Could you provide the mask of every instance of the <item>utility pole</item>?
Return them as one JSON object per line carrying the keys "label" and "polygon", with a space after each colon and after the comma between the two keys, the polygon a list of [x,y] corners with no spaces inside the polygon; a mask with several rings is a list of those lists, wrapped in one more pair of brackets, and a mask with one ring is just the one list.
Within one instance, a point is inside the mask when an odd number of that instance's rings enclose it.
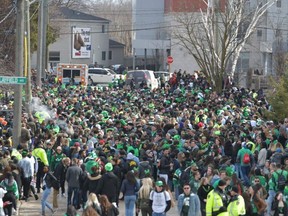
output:
{"label": "utility pole", "polygon": [[43,1],[45,0],[39,0],[40,7],[40,11],[38,13],[38,37],[37,54],[37,77],[36,82],[37,86],[41,87],[42,83],[41,80],[42,76],[42,72],[43,68],[42,69],[43,64],[42,61],[43,61],[42,57],[43,57],[43,23],[42,25],[43,19],[43,10],[44,12]]}
{"label": "utility pole", "polygon": [[43,50],[42,53],[42,78],[46,79],[46,74],[45,70],[47,67],[47,35],[48,17],[48,0],[42,0],[43,6],[43,18],[42,23],[43,27],[43,31],[42,38],[43,36],[42,45]]}
{"label": "utility pole", "polygon": [[25,69],[27,70],[27,74],[25,74],[27,77],[27,81],[25,90],[25,94],[26,98],[25,99],[27,112],[30,118],[31,114],[30,105],[32,95],[31,90],[31,64],[30,45],[30,4],[31,4],[30,0],[25,0],[25,40],[27,41],[25,45],[26,47],[26,51],[27,64]]}
{"label": "utility pole", "polygon": [[[16,47],[15,54],[16,52],[15,61],[15,75],[18,76],[22,77],[23,75],[23,68],[24,64],[23,57],[24,48],[23,50],[24,34],[24,18],[25,20],[24,11],[24,0],[18,0],[17,3],[17,12],[16,19],[17,17],[16,26]],[[17,147],[18,144],[20,144],[21,129],[22,99],[22,85],[15,85],[14,88],[14,107],[13,128],[13,134],[12,138],[14,147]]]}

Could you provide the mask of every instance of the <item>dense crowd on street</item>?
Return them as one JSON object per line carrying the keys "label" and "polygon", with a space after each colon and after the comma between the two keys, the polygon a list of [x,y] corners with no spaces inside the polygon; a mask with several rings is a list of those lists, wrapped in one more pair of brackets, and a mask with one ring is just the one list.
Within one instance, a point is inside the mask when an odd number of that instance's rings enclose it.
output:
{"label": "dense crowd on street", "polygon": [[[125,216],[141,215],[164,216],[172,208],[177,208],[180,216],[236,216],[240,215],[255,216],[288,216],[288,152],[286,147],[288,135],[288,118],[276,123],[264,117],[264,113],[272,109],[261,90],[256,91],[225,84],[221,93],[214,92],[205,78],[200,73],[188,74],[175,71],[170,80],[158,89],[150,90],[145,84],[138,89],[132,89],[128,86],[114,84],[108,87],[86,86],[45,82],[41,88],[35,87],[32,92],[31,113],[23,113],[21,123],[21,136],[20,143],[12,143],[12,115],[0,116],[1,134],[0,170],[2,174],[0,178],[0,216],[18,214],[18,201],[28,202],[41,196],[39,207],[42,215],[57,215],[59,197],[67,199],[67,216],[81,215],[96,216],[119,216],[119,202],[125,201]],[[5,109],[13,108],[13,95],[5,95]],[[53,202],[48,202],[50,195]]]}

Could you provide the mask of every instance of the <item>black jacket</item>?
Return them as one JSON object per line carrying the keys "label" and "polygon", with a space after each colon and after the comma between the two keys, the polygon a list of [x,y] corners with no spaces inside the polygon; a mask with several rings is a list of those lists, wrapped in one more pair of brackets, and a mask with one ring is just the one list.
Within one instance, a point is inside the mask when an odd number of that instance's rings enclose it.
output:
{"label": "black jacket", "polygon": [[45,181],[47,189],[48,188],[52,188],[52,184],[53,178],[57,178],[51,173],[50,172],[46,173],[46,174],[43,179]]}
{"label": "black jacket", "polygon": [[96,176],[88,174],[84,184],[84,190],[88,190],[90,192],[88,193],[93,193],[98,194],[96,193],[97,191],[97,187],[102,176],[100,174]]}
{"label": "black jacket", "polygon": [[53,175],[54,173],[54,175],[59,181],[60,182],[65,182],[65,178],[67,170],[67,168],[62,162],[58,164],[55,169]]}
{"label": "black jacket", "polygon": [[119,183],[118,177],[112,172],[106,172],[100,179],[97,186],[96,193],[97,194],[106,195],[111,203],[117,201],[118,191],[119,191],[118,187]]}

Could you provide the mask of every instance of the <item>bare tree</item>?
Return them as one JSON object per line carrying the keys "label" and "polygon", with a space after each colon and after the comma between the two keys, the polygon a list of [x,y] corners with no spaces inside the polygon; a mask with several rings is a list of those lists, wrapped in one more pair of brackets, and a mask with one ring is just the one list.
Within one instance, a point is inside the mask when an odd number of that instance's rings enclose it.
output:
{"label": "bare tree", "polygon": [[132,2],[125,0],[117,0],[119,1],[111,0],[101,0],[103,1],[91,2],[89,4],[89,13],[98,16],[105,18],[111,21],[109,28],[109,35],[114,39],[126,45],[125,50],[125,54],[128,55],[132,53],[132,30],[131,32],[132,26]]}
{"label": "bare tree", "polygon": [[175,19],[177,23],[177,27],[174,32],[174,37],[179,40],[179,44],[185,48],[193,56],[212,86],[214,87],[217,92],[221,91],[224,77],[229,76],[233,79],[235,72],[238,59],[241,51],[249,38],[254,31],[257,24],[264,13],[273,5],[276,0],[263,0],[255,1],[255,5],[250,5],[250,1],[246,0],[230,0],[226,1],[214,0],[203,0],[207,7],[207,10],[201,10],[197,12],[187,12],[175,15]]}

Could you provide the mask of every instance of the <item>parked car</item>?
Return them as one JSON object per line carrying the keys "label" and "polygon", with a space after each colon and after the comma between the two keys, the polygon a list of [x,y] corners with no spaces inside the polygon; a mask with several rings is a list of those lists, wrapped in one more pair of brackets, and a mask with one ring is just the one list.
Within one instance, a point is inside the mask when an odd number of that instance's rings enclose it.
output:
{"label": "parked car", "polygon": [[126,85],[130,85],[132,79],[134,80],[135,84],[135,88],[139,88],[141,83],[144,82],[146,82],[147,86],[152,89],[158,88],[159,85],[157,80],[154,75],[153,71],[149,70],[133,70],[128,72],[126,76]]}
{"label": "parked car", "polygon": [[108,68],[89,68],[88,71],[88,84],[90,85],[103,84],[107,84],[112,83],[115,78],[117,78],[116,75],[117,74]]}

